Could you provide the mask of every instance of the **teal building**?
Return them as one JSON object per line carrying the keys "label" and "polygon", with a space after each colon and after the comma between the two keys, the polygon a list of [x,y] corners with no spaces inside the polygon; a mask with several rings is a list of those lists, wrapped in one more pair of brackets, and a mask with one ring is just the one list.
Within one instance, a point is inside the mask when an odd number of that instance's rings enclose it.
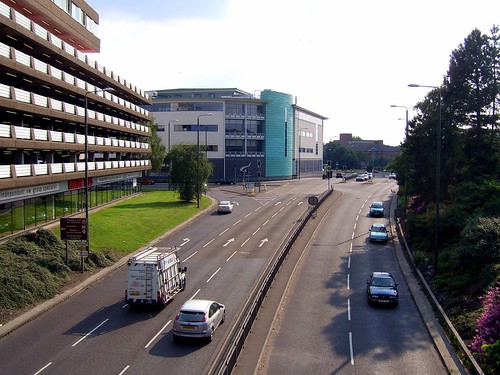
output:
{"label": "teal building", "polygon": [[294,97],[290,94],[269,90],[260,91],[258,96],[236,88],[185,88],[175,89],[154,90],[152,105],[144,107],[153,115],[154,120],[158,125],[158,132],[168,150],[175,144],[199,144],[214,167],[212,180],[227,179],[237,181],[258,181],[299,178],[309,176],[321,176],[323,165],[323,122],[327,118],[294,104]]}

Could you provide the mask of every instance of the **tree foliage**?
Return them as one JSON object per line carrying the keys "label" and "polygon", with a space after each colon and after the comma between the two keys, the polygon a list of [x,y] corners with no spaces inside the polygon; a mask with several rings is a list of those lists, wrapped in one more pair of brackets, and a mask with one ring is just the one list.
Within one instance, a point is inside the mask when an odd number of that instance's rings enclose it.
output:
{"label": "tree foliage", "polygon": [[209,176],[211,176],[213,170],[213,166],[208,160],[203,152],[199,152],[197,145],[190,145],[178,144],[173,146],[171,151],[166,158],[166,162],[170,164],[170,175],[171,181],[176,187],[182,201],[189,202],[196,198],[198,191],[205,192]]}
{"label": "tree foliage", "polygon": [[359,168],[360,158],[358,154],[353,150],[338,143],[334,142],[330,142],[324,145],[324,162],[326,165],[327,161],[331,161],[333,166],[335,166],[337,162],[340,170],[345,164],[347,169],[352,169]]}
{"label": "tree foliage", "polygon": [[[436,197],[440,199],[440,214],[438,224],[438,241],[439,260],[433,283],[441,297],[442,303],[452,308],[458,301],[472,301],[500,279],[500,142],[498,128],[499,118],[498,114],[500,71],[500,35],[498,27],[494,25],[490,35],[485,35],[475,28],[451,54],[449,68],[440,85],[430,91],[415,107],[417,114],[409,122],[408,134],[401,148],[401,152],[391,164],[397,173],[399,185],[404,183],[409,195],[405,224],[413,250],[421,251],[420,257],[433,256]],[[499,289],[497,284],[493,292],[491,288],[485,298],[488,303],[482,318],[478,322],[478,330],[473,346],[482,364],[489,370],[496,360],[496,366],[491,373],[498,373],[500,326]],[[455,318],[462,317],[467,314],[461,306]],[[470,330],[463,335],[473,337]],[[438,141],[441,153],[438,161]]]}
{"label": "tree foliage", "polygon": [[158,129],[158,124],[150,121],[148,125],[151,130],[152,135],[148,139],[152,151],[152,155],[148,155],[148,159],[150,159],[152,164],[152,168],[155,172],[159,172],[163,166],[166,155],[166,149],[164,144],[163,146],[162,140],[157,131]]}

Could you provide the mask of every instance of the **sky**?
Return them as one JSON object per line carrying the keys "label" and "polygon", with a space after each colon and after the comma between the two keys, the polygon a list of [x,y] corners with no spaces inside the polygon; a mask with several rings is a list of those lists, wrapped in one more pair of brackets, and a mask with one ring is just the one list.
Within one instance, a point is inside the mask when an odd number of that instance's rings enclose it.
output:
{"label": "sky", "polygon": [[324,142],[336,140],[342,132],[368,140],[383,140],[385,144],[396,146],[404,140],[405,116],[407,106],[410,120],[415,114],[413,108],[432,89],[407,87],[411,83],[429,86],[441,85],[449,67],[450,55],[475,28],[488,35],[494,25],[500,25],[500,0],[256,0],[150,0],[142,2],[135,0],[86,0],[100,15],[98,34],[101,40],[101,51],[91,57],[144,91],[184,88],[237,88],[255,95],[267,89],[293,95],[296,105],[328,118],[324,123]]}

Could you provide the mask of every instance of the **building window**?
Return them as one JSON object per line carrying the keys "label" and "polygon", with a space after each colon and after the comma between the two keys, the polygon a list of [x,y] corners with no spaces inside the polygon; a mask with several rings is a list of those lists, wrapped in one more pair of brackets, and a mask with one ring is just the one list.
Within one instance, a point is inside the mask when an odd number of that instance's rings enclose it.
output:
{"label": "building window", "polygon": [[53,1],[55,4],[66,12],[69,13],[69,1],[67,0],[53,0]]}
{"label": "building window", "polygon": [[244,121],[241,119],[227,119],[225,123],[225,130],[226,134],[243,134],[244,132]]}
{"label": "building window", "polygon": [[226,152],[243,152],[243,140],[239,140],[230,139],[226,140]]}
{"label": "building window", "polygon": [[71,16],[81,24],[84,25],[84,14],[80,7],[79,8],[76,4],[72,3],[71,6]]}
{"label": "building window", "polygon": [[243,116],[245,113],[245,108],[244,104],[228,103],[226,105],[226,115],[228,115]]}

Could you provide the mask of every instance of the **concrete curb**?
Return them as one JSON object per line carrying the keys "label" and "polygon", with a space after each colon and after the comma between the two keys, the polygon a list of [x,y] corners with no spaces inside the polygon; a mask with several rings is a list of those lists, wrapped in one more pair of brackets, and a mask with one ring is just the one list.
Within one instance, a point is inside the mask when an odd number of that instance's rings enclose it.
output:
{"label": "concrete curb", "polygon": [[202,215],[206,214],[215,206],[216,202],[212,197],[207,196],[211,201],[211,205],[177,226],[167,231],[159,237],[154,239],[145,246],[128,255],[124,256],[112,265],[101,270],[94,275],[90,276],[78,285],[62,293],[58,294],[51,299],[39,304],[32,309],[8,322],[0,326],[0,339],[27,323],[41,315],[49,310],[90,286],[117,269],[127,263],[130,256],[147,248],[155,245],[175,232],[188,225]]}

